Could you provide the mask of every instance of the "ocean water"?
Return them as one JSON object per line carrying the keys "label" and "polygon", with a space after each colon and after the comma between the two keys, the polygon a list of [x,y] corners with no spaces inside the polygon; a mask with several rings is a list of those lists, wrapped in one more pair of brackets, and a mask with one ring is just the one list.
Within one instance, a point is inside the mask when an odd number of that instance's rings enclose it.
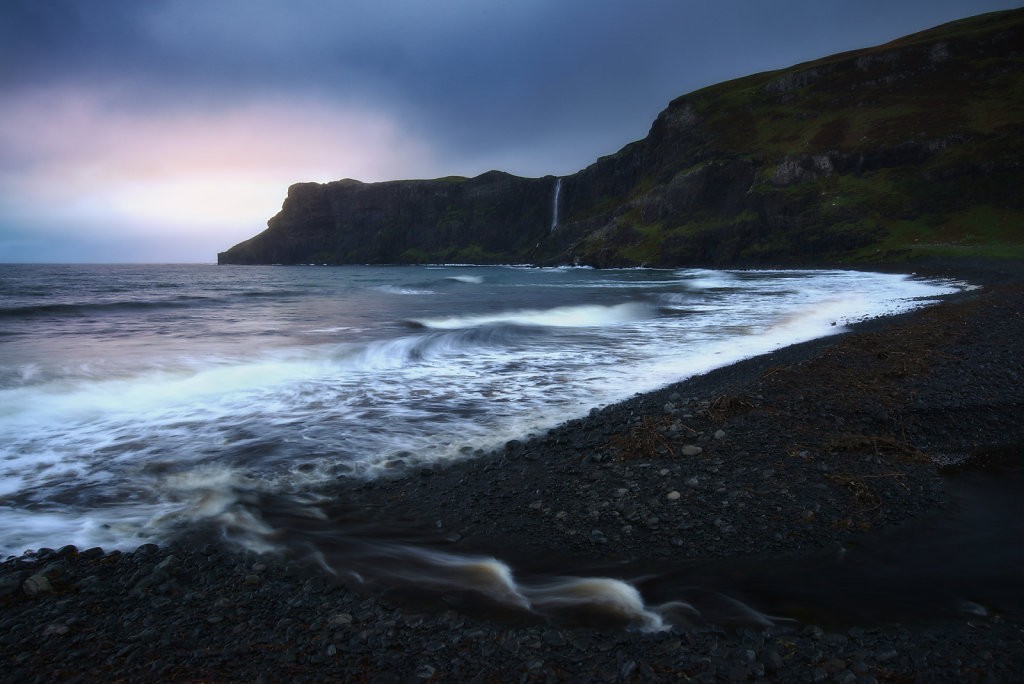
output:
{"label": "ocean water", "polygon": [[734,271],[443,266],[407,267],[244,267],[201,265],[0,265],[0,555],[65,544],[130,549],[198,520],[260,527],[227,515],[236,491],[301,492],[333,478],[378,478],[398,465],[463,458],[548,428],[598,407],[776,347],[839,332],[849,322],[909,310],[963,286],[901,275],[838,271]]}

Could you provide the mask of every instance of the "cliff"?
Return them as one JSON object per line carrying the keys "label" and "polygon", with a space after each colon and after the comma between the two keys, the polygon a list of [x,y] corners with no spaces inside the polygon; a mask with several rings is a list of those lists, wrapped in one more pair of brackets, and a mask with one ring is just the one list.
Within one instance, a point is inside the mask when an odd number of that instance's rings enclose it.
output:
{"label": "cliff", "polygon": [[853,263],[952,254],[1024,257],[1024,8],[954,22],[883,45],[726,82],[677,98],[655,119],[648,136],[568,177],[528,179],[493,171],[471,179],[458,177],[365,184],[353,180],[292,185],[280,213],[268,221],[268,230],[218,255],[218,263],[410,263],[443,262],[682,266],[737,266]]}

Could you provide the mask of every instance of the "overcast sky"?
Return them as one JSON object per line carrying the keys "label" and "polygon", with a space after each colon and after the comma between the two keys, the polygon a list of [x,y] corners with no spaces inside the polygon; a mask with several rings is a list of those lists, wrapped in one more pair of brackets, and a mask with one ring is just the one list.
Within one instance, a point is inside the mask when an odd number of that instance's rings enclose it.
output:
{"label": "overcast sky", "polygon": [[213,262],[220,251],[261,231],[280,206],[290,183],[354,178],[365,181],[478,174],[494,168],[525,176],[569,174],[645,135],[652,121],[672,98],[716,82],[880,43],[954,19],[1021,5],[990,0],[326,0],[0,0],[0,261]]}

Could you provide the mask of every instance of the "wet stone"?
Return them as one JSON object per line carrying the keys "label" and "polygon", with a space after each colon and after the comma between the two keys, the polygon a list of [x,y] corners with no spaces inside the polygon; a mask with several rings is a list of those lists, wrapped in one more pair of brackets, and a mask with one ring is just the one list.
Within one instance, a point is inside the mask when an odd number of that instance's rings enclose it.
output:
{"label": "wet stone", "polygon": [[553,630],[549,630],[544,633],[543,638],[544,643],[550,646],[557,647],[563,646],[566,642],[564,637],[560,632]]}
{"label": "wet stone", "polygon": [[4,597],[12,595],[22,586],[22,579],[21,575],[15,574],[0,576],[0,597]]}
{"label": "wet stone", "polygon": [[23,592],[28,596],[34,596],[45,593],[49,593],[53,591],[52,585],[49,579],[43,574],[36,574],[27,578],[22,585]]}

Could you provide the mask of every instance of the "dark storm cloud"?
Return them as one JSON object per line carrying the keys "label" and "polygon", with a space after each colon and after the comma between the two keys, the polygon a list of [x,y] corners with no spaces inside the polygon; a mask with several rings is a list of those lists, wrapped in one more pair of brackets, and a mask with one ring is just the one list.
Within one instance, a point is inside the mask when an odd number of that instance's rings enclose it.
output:
{"label": "dark storm cloud", "polygon": [[479,164],[522,157],[520,172],[568,172],[645,134],[652,118],[675,96],[714,82],[885,40],[974,12],[1009,6],[1014,3],[945,1],[891,3],[887,0],[758,2],[730,0],[688,2],[654,1],[484,1],[269,2],[257,0],[211,2],[17,2],[4,2],[2,37],[5,87],[35,85],[57,79],[81,79],[99,83],[130,84],[135,107],[161,107],[170,101],[211,108],[227,101],[312,95],[325,100],[390,108],[409,127],[456,159]]}

